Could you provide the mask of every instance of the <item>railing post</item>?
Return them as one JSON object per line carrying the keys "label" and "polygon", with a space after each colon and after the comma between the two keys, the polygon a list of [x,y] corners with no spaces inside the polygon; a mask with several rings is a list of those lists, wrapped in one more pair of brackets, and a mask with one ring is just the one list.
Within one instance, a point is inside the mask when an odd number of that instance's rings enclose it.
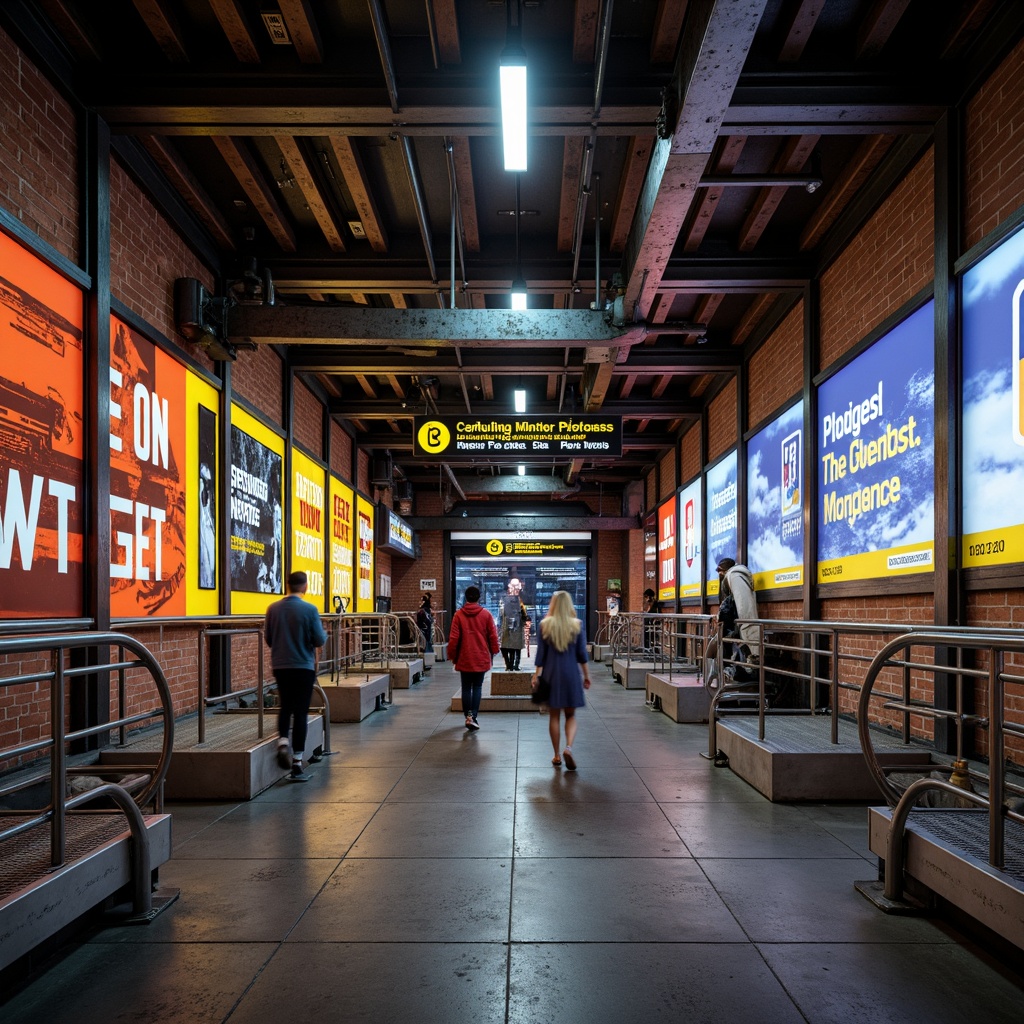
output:
{"label": "railing post", "polygon": [[198,743],[202,744],[205,740],[205,706],[204,701],[205,693],[206,675],[205,664],[206,630],[204,626],[199,632],[199,660],[197,676],[198,684],[198,700],[197,704],[198,726]]}
{"label": "railing post", "polygon": [[64,649],[59,647],[52,650],[54,676],[51,691],[51,729],[52,751],[51,794],[51,866],[54,870],[63,864],[66,838],[65,805],[66,755],[64,736],[66,731],[64,688]]}
{"label": "railing post", "polygon": [[[1005,779],[1004,768],[1003,704],[1000,683],[1004,663],[1003,653],[992,646],[990,650],[990,664],[988,686],[989,718],[989,860],[993,867],[1003,869],[1005,863],[1003,801]],[[958,714],[958,727],[963,728],[962,716]]]}
{"label": "railing post", "polygon": [[256,633],[258,649],[258,681],[257,698],[258,720],[258,739],[264,739],[264,718],[265,706],[264,695],[265,671],[263,633],[262,629],[257,629]]}
{"label": "railing post", "polygon": [[832,745],[838,745],[839,716],[840,712],[839,703],[839,629],[832,628],[832,642],[833,646],[830,688],[831,716],[830,729],[830,737]]}

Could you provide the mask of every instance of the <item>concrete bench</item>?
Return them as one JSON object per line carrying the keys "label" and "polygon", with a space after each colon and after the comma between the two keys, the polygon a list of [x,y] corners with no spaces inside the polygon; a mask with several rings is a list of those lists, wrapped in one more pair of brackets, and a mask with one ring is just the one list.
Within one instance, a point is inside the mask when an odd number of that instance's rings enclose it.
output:
{"label": "concrete bench", "polygon": [[651,659],[644,660],[619,658],[615,658],[612,663],[612,671],[616,682],[628,689],[645,689],[647,674],[655,669],[655,664]]}
{"label": "concrete bench", "polygon": [[358,670],[354,666],[348,670],[350,675],[386,673],[390,675],[392,687],[396,689],[410,689],[411,685],[421,679],[424,671],[424,662],[422,658],[405,658],[393,661],[371,660],[360,663]]}
{"label": "concrete bench", "polygon": [[674,669],[671,677],[651,672],[646,675],[647,703],[662,711],[676,723],[707,723],[709,716],[710,696],[704,685],[700,669],[694,666],[680,670]]}
{"label": "concrete bench", "polygon": [[321,681],[321,686],[328,700],[330,711],[330,722],[358,722],[376,710],[387,697],[389,685],[389,673],[374,673],[373,671],[343,676],[332,682]]}
{"label": "concrete bench", "polygon": [[531,686],[532,670],[521,671],[491,670],[490,693],[495,696],[515,695],[520,696],[530,696],[532,692]]}

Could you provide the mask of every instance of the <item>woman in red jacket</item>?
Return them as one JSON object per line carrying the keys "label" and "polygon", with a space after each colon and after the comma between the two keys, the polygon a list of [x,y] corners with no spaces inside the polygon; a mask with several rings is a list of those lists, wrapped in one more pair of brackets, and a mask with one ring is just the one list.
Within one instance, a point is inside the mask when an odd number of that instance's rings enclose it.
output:
{"label": "woman in red jacket", "polygon": [[500,651],[495,623],[491,613],[479,604],[480,592],[476,586],[469,586],[465,592],[465,603],[454,615],[449,634],[449,648],[454,666],[461,676],[462,705],[466,718],[466,728],[474,730],[479,729],[478,716],[484,675],[492,667],[494,655]]}

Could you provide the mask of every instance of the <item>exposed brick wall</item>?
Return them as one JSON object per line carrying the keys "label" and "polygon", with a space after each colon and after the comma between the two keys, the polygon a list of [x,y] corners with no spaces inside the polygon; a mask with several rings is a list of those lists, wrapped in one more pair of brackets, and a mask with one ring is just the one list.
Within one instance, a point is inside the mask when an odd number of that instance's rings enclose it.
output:
{"label": "exposed brick wall", "polygon": [[644,552],[644,534],[642,529],[627,531],[622,537],[623,556],[625,569],[623,579],[623,610],[633,612],[642,612],[643,592],[646,586],[644,576],[645,567]]}
{"label": "exposed brick wall", "polygon": [[801,301],[784,319],[767,341],[753,356],[749,362],[747,380],[748,387],[747,430],[766,419],[803,390],[803,325],[804,307]]}
{"label": "exposed brick wall", "polygon": [[242,351],[232,367],[232,390],[260,411],[274,423],[283,427],[283,368],[281,359],[270,346],[260,346],[256,351]]}
{"label": "exposed brick wall", "polygon": [[675,492],[678,485],[676,474],[676,456],[674,451],[668,453],[661,457],[658,463],[658,473],[660,492],[657,504]]}
{"label": "exposed brick wall", "polygon": [[352,467],[353,459],[353,441],[351,437],[342,427],[332,420],[330,426],[331,454],[331,471],[340,478],[351,483],[353,479]]}
{"label": "exposed brick wall", "polygon": [[695,424],[684,435],[681,442],[681,484],[685,484],[698,475],[702,468],[700,455],[701,449],[701,430],[699,424]]}
{"label": "exposed brick wall", "polygon": [[176,340],[202,363],[212,365],[202,352],[184,340],[175,329],[173,294],[174,280],[180,277],[194,277],[212,291],[214,282],[212,274],[192,251],[115,158],[111,160],[110,183],[110,241],[112,294],[168,338]]}
{"label": "exposed brick wall", "polygon": [[658,492],[658,475],[656,470],[651,470],[646,476],[644,481],[645,485],[645,509],[651,510],[657,507],[659,495]]}
{"label": "exposed brick wall", "polygon": [[15,218],[70,260],[80,266],[78,159],[77,117],[73,108],[27,59],[10,37],[0,29],[0,205]]}
{"label": "exposed brick wall", "polygon": [[302,381],[295,379],[293,391],[293,425],[294,439],[317,457],[323,458],[323,407],[319,400]]}
{"label": "exposed brick wall", "polygon": [[968,249],[996,228],[1024,203],[1024,91],[1020,86],[1024,76],[1024,42],[1021,42],[967,105],[964,121],[964,245]]}
{"label": "exposed brick wall", "polygon": [[372,497],[373,491],[370,481],[370,475],[371,455],[368,451],[362,450],[358,450],[357,457],[357,471],[356,488],[366,494]]}
{"label": "exposed brick wall", "polygon": [[708,461],[711,462],[737,443],[737,385],[734,377],[727,385],[712,401],[708,410]]}
{"label": "exposed brick wall", "polygon": [[934,279],[934,199],[933,176],[934,152],[929,149],[822,277],[820,290],[821,332],[820,370],[829,366]]}

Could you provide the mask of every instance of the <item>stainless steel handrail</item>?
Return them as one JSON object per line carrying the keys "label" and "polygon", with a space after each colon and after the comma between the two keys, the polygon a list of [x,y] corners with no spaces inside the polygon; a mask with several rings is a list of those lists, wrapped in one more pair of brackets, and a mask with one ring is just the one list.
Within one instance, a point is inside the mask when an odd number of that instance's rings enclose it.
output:
{"label": "stainless steel handrail", "polygon": [[[0,638],[0,657],[29,653],[49,653],[52,668],[47,672],[36,672],[0,677],[0,688],[46,681],[50,682],[50,738],[20,744],[0,750],[1,757],[11,761],[42,750],[50,750],[49,770],[31,774],[16,787],[22,790],[49,777],[49,803],[26,822],[0,830],[0,842],[46,823],[50,824],[50,862],[53,869],[63,866],[66,856],[66,815],[98,797],[110,797],[127,816],[133,837],[132,852],[133,905],[136,915],[147,915],[152,908],[149,839],[140,810],[152,800],[159,802],[173,747],[174,725],[172,696],[161,667],[144,644],[122,633],[107,632],[9,638]],[[68,769],[67,746],[71,741],[123,729],[155,718],[163,721],[163,735],[160,755],[145,784],[135,796],[116,783],[107,783],[80,795],[66,797]],[[114,671],[121,675],[129,669],[144,667],[155,686],[159,704],[151,710],[127,714],[127,686],[118,685],[118,718],[87,728],[68,733],[65,722],[68,680],[76,677]],[[66,668],[64,659],[70,650],[115,647],[119,650],[119,661]],[[24,814],[23,810],[0,809],[0,818]],[[130,651],[136,660],[127,660],[124,651]]]}
{"label": "stainless steel handrail", "polygon": [[[208,704],[223,703],[244,694],[229,690],[226,694],[209,697],[206,693],[207,678],[205,653],[207,637],[216,636],[232,637],[242,635],[254,635],[258,637],[258,677],[255,689],[257,695],[258,739],[264,739],[264,716],[265,706],[264,695],[267,688],[276,684],[265,684],[264,661],[263,624],[249,628],[215,629],[200,628],[198,639],[197,703],[198,725],[198,743],[205,743],[205,708]],[[243,692],[252,692],[252,687]]]}

